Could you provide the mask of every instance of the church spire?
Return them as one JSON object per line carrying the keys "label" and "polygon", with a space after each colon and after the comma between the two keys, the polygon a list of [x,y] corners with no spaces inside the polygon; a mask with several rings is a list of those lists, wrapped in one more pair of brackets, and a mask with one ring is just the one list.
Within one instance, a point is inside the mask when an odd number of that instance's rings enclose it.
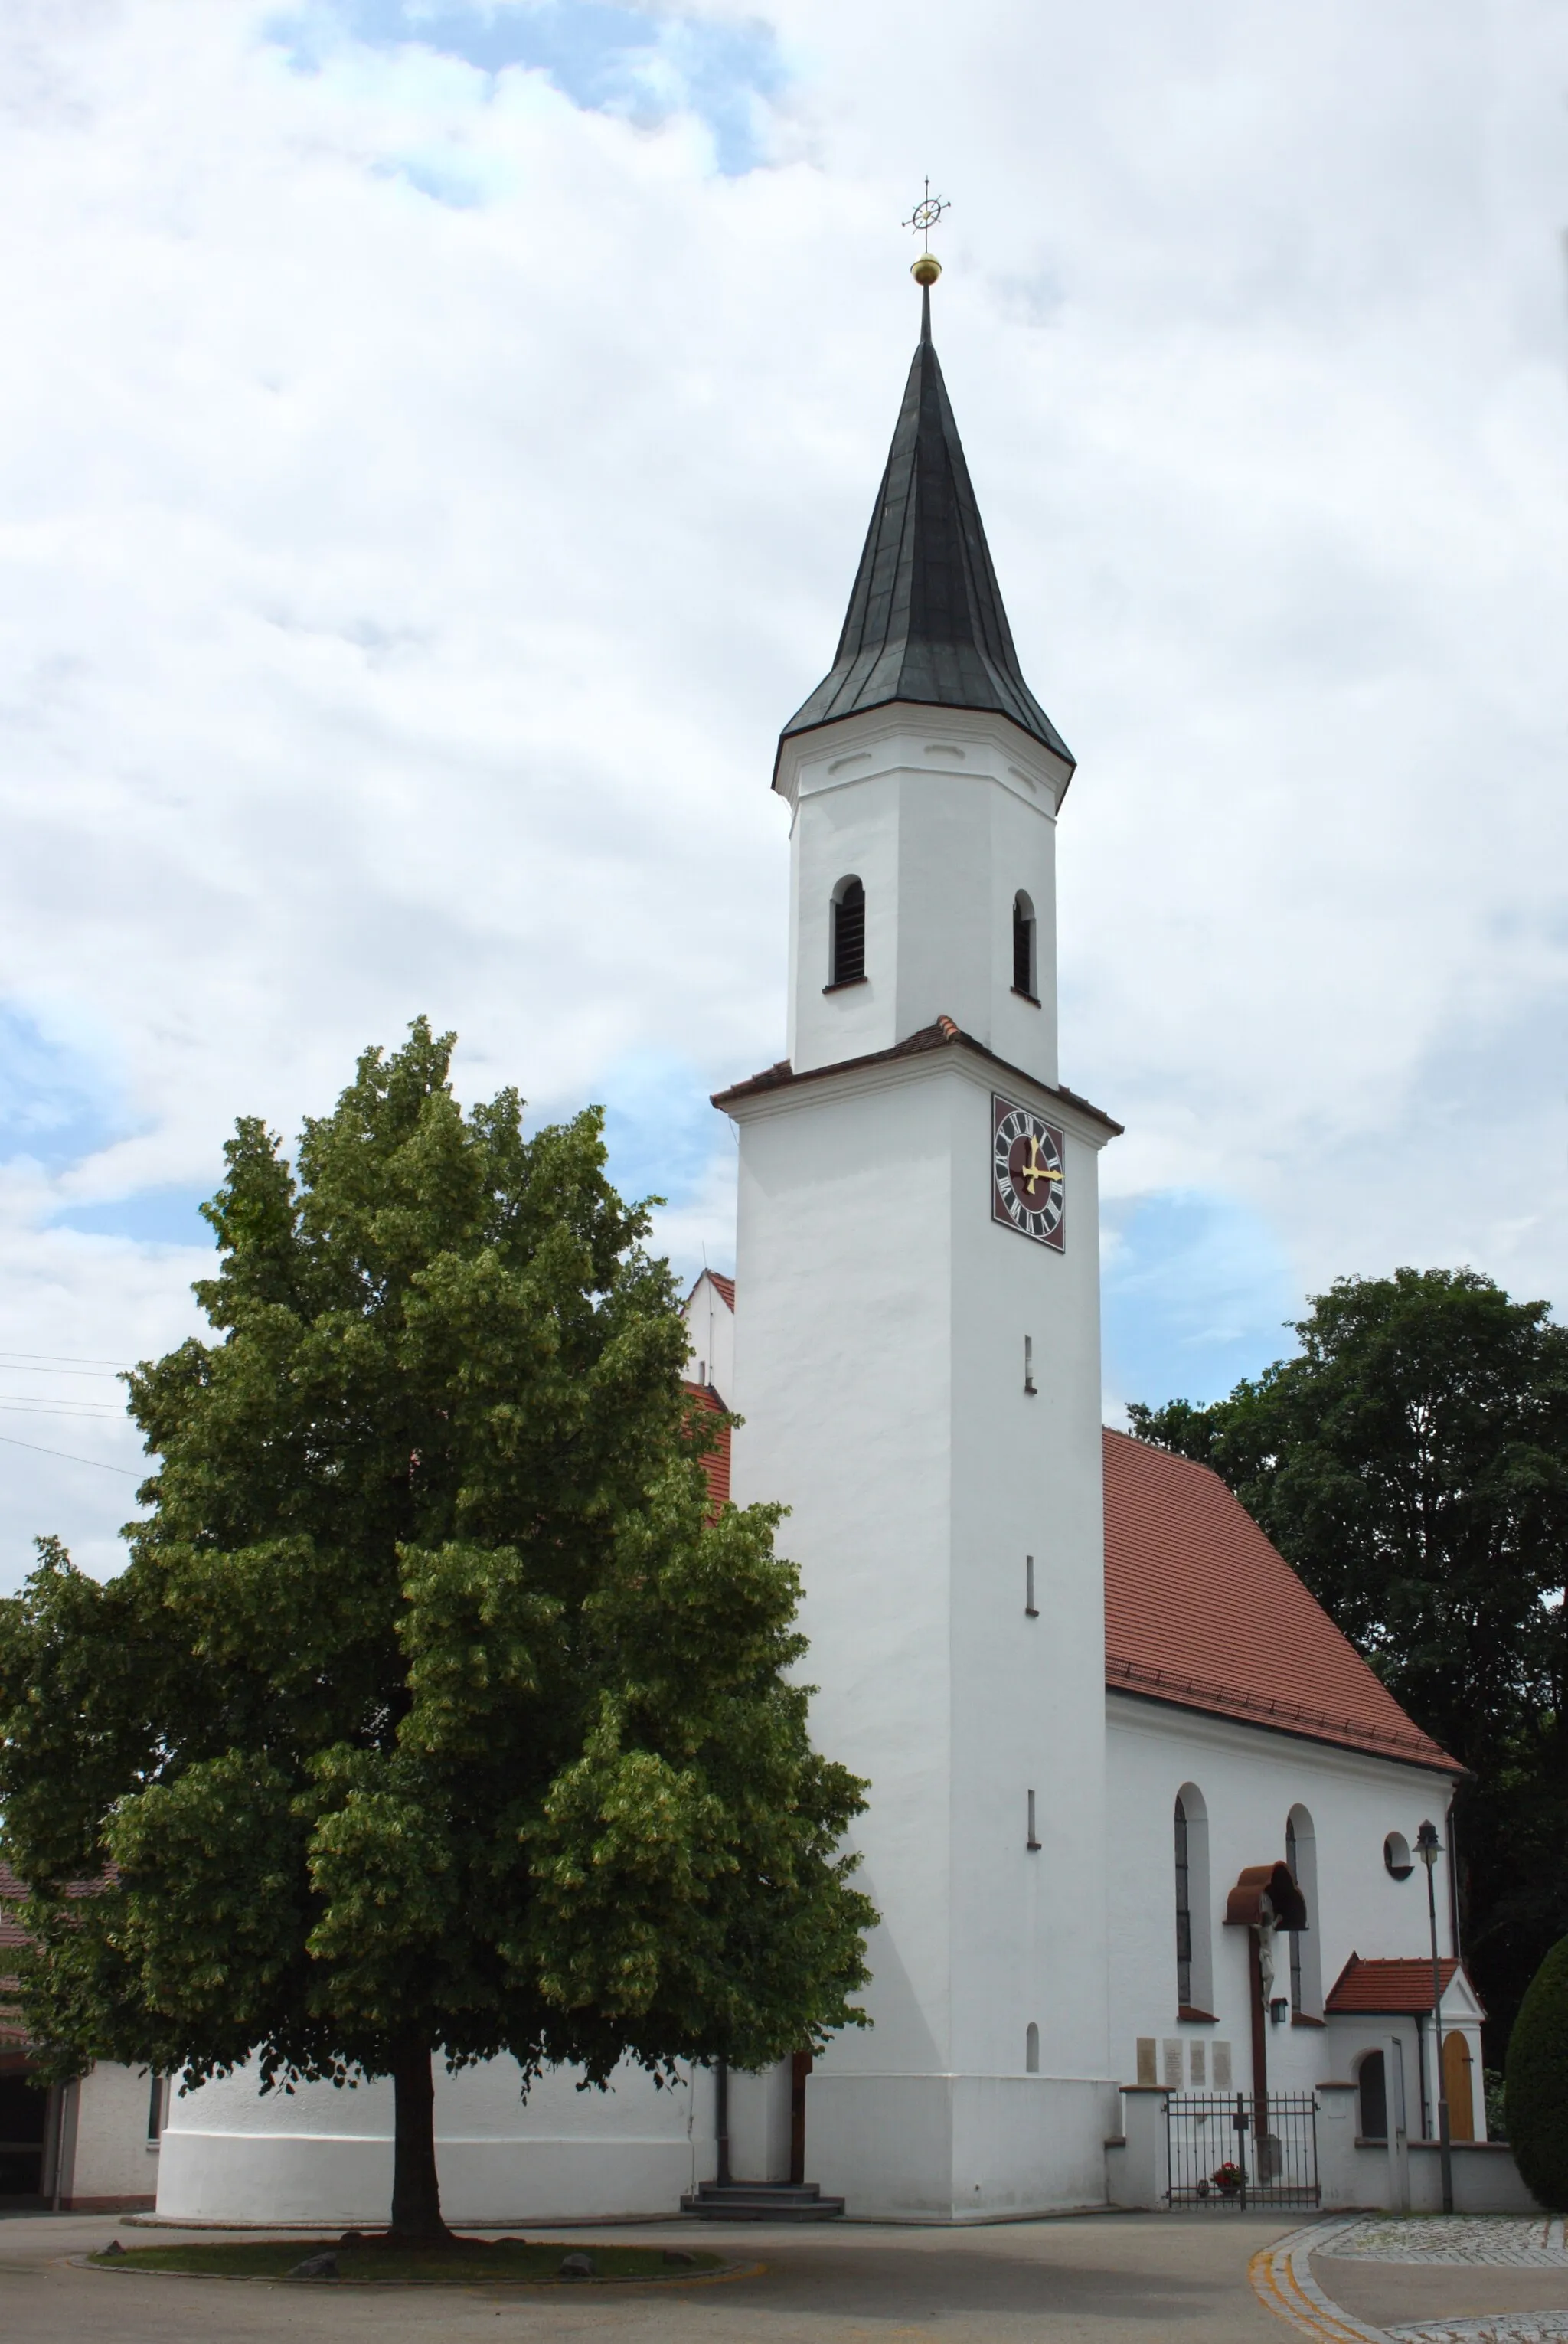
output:
{"label": "church spire", "polygon": [[896,702],[1000,712],[1071,767],[1071,755],[1023,680],[930,331],[930,287],[939,266],[930,255],[915,270],[923,286],[921,330],[832,669],[785,727],[779,743],[843,718]]}

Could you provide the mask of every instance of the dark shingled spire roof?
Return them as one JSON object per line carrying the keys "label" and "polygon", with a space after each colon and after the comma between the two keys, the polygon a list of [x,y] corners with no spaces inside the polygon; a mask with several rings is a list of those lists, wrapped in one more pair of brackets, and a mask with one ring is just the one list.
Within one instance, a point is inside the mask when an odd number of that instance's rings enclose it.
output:
{"label": "dark shingled spire roof", "polygon": [[952,411],[930,337],[929,290],[923,296],[922,328],[833,668],[785,728],[779,742],[858,712],[898,702],[1001,712],[1071,767],[1070,753],[1022,678]]}

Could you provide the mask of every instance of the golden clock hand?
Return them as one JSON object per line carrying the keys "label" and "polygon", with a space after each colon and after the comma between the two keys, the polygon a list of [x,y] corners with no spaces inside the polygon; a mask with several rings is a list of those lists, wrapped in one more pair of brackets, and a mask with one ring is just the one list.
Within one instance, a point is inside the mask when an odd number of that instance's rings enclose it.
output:
{"label": "golden clock hand", "polygon": [[1030,1159],[1020,1167],[1020,1177],[1032,1197],[1035,1185],[1040,1180],[1060,1182],[1062,1177],[1061,1172],[1046,1165],[1040,1160],[1038,1139],[1033,1134],[1030,1137]]}

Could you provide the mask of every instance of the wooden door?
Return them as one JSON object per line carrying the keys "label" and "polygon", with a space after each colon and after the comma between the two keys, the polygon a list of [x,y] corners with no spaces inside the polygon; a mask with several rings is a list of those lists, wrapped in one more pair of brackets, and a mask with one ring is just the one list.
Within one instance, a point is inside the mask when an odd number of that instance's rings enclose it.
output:
{"label": "wooden door", "polygon": [[1449,2107],[1451,2138],[1455,2141],[1473,2141],[1475,2137],[1473,2057],[1468,2040],[1462,2031],[1452,2030],[1444,2038],[1442,2049],[1443,2083]]}
{"label": "wooden door", "polygon": [[805,2180],[805,2125],[806,2083],[812,2068],[812,2055],[809,2052],[798,2052],[792,2056],[790,2110],[790,2182],[799,2185]]}

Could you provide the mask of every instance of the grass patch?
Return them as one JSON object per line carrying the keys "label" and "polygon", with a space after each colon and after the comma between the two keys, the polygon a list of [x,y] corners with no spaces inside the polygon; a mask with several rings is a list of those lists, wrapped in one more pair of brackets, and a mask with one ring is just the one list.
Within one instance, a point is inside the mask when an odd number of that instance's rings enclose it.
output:
{"label": "grass patch", "polygon": [[[715,2253],[694,2248],[602,2245],[571,2240],[538,2243],[518,2239],[488,2240],[464,2236],[448,2250],[395,2249],[374,2240],[341,2246],[326,2238],[152,2245],[91,2256],[90,2261],[106,2268],[256,2278],[286,2278],[301,2262],[327,2252],[336,2255],[339,2282],[469,2285],[487,2282],[537,2282],[557,2278],[565,2257],[584,2254],[591,2259],[594,2278],[613,2279],[661,2278],[697,2276],[720,2268],[724,2258]],[[687,2262],[667,2261],[667,2254],[690,2258]],[[300,2284],[332,2285],[326,2279]]]}

